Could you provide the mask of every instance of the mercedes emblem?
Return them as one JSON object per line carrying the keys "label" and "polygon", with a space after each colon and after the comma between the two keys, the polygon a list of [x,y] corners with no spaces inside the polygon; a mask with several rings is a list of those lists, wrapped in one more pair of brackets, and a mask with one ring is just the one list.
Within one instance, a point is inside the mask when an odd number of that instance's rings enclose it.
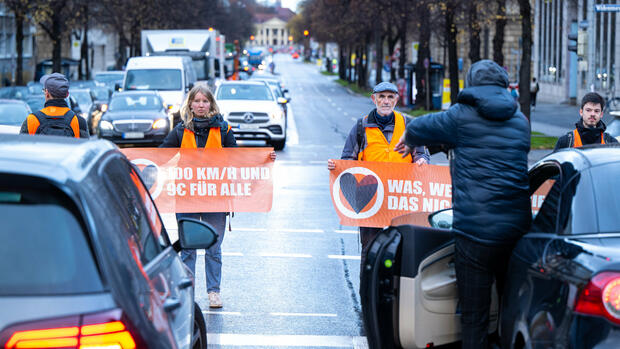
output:
{"label": "mercedes emblem", "polygon": [[254,115],[252,113],[248,112],[243,115],[244,122],[245,121],[247,123],[252,123],[254,119]]}

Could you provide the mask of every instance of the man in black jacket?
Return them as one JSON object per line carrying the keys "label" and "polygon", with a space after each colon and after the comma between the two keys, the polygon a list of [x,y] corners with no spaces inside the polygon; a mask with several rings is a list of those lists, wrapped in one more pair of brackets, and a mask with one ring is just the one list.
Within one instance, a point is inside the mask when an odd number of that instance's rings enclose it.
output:
{"label": "man in black jacket", "polygon": [[576,124],[576,128],[558,139],[554,151],[563,148],[579,147],[590,144],[602,144],[617,143],[616,139],[605,132],[606,127],[602,120],[603,113],[605,104],[605,100],[598,93],[590,92],[583,97],[580,110],[580,118]]}
{"label": "man in black jacket", "polygon": [[450,166],[453,189],[453,231],[455,235],[455,262],[461,317],[463,348],[488,348],[487,338],[492,285],[495,279],[500,296],[512,248],[517,240],[528,230],[531,220],[527,157],[530,147],[530,128],[528,122],[507,90],[509,80],[505,70],[491,60],[482,60],[472,65],[466,77],[466,88],[459,93],[457,103],[444,112],[422,116],[411,121],[396,149],[407,155],[416,146],[445,146],[451,152]]}

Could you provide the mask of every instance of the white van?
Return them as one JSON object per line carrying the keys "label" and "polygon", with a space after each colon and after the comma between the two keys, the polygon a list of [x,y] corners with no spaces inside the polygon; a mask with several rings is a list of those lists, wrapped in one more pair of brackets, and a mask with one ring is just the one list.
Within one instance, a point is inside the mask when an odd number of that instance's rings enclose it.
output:
{"label": "white van", "polygon": [[193,86],[196,81],[196,74],[191,62],[191,58],[184,56],[143,56],[141,57],[133,57],[128,60],[126,67],[126,71],[123,83],[123,90],[154,90],[158,91],[168,109],[169,115],[178,114],[186,94]]}

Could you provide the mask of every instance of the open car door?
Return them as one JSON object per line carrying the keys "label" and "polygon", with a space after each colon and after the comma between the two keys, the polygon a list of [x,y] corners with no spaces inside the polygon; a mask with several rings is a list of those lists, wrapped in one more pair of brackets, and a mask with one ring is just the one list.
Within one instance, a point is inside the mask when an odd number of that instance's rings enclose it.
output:
{"label": "open car door", "polygon": [[[453,235],[450,230],[409,225],[387,227],[373,242],[370,246],[362,272],[360,293],[367,338],[370,348],[426,348],[460,341],[460,316],[454,259],[454,244]],[[497,298],[494,292],[490,321],[490,329],[495,329],[497,325]]]}

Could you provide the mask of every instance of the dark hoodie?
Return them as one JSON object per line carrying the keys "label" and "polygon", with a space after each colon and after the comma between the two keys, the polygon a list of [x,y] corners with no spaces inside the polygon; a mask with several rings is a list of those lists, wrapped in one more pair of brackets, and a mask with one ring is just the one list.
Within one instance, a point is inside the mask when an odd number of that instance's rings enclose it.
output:
{"label": "dark hoodie", "polygon": [[[195,134],[197,148],[201,148],[205,146],[209,135],[210,128],[215,127],[221,128],[222,144],[223,147],[236,147],[236,141],[232,130],[229,131],[227,122],[223,120],[222,116],[218,114],[208,119],[193,119],[193,131]],[[173,148],[181,146],[183,136],[185,128],[184,124],[180,123],[171,131],[160,146],[163,148]]]}
{"label": "dark hoodie", "polygon": [[[614,143],[618,143],[616,139],[605,132],[606,126],[601,120],[597,123],[596,127],[592,128],[586,128],[583,124],[582,119],[580,119],[575,125],[578,131],[582,141],[582,145],[596,144],[600,144],[601,140],[601,133],[603,133],[605,144]],[[574,142],[572,129],[570,132],[559,138],[556,144],[554,151],[564,148],[569,148],[573,146]]]}
{"label": "dark hoodie", "polygon": [[528,122],[507,90],[509,80],[505,70],[490,60],[482,60],[471,66],[466,79],[466,88],[459,93],[458,102],[447,111],[423,116],[411,121],[407,126],[406,141],[409,146],[432,146],[443,145],[452,150],[450,162],[454,213],[453,229],[455,233],[484,244],[493,245],[512,244],[527,231],[531,220],[527,157],[530,147],[530,128]]}

